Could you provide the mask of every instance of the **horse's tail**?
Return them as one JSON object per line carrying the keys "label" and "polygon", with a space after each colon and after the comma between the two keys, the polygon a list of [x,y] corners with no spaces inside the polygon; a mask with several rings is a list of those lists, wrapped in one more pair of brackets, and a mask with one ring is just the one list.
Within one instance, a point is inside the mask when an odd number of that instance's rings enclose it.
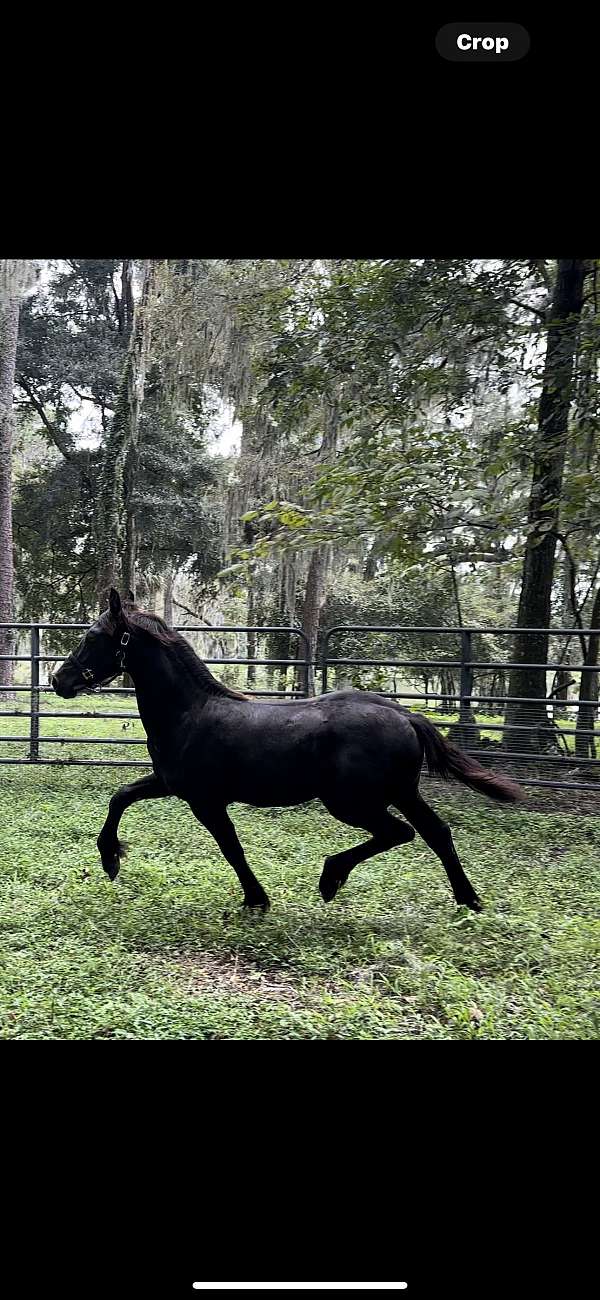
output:
{"label": "horse's tail", "polygon": [[425,717],[417,713],[407,712],[407,717],[423,744],[430,774],[438,775],[447,780],[454,779],[491,798],[503,802],[514,802],[525,797],[522,789],[510,779],[483,768],[455,745],[444,738],[433,724]]}

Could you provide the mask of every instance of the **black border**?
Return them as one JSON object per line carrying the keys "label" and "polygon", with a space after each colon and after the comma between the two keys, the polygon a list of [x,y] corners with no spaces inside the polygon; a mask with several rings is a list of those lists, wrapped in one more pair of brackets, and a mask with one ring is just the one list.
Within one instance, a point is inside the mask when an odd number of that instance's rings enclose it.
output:
{"label": "black border", "polygon": [[[0,216],[2,239],[10,256],[61,255],[122,248],[126,241],[138,256],[392,256],[552,256],[576,245],[590,256],[596,236],[595,171],[598,16],[509,14],[531,33],[531,50],[522,61],[501,66],[451,64],[436,54],[435,35],[457,12],[361,11],[341,23],[321,11],[292,14],[290,27],[252,15],[229,24],[226,35],[191,37],[166,48],[161,64],[146,57],[143,34],[135,51],[136,75],[124,93],[99,94],[89,44],[85,51],[86,85],[29,77],[26,102],[32,105],[35,136],[20,112],[11,114],[9,199]],[[23,88],[15,85],[16,103],[23,101]]]}
{"label": "black border", "polygon": [[253,1043],[240,1048],[192,1043],[179,1053],[164,1045],[45,1045],[44,1070],[32,1070],[31,1050],[21,1055],[18,1100],[5,1089],[5,1146],[13,1139],[14,1151],[4,1166],[3,1271],[7,1294],[113,1299],[193,1300],[192,1281],[206,1276],[400,1277],[410,1283],[405,1300],[477,1300],[481,1298],[586,1295],[594,1275],[594,1204],[589,1185],[593,1071],[572,1045],[346,1044],[334,1048],[288,1045],[282,1048]]}

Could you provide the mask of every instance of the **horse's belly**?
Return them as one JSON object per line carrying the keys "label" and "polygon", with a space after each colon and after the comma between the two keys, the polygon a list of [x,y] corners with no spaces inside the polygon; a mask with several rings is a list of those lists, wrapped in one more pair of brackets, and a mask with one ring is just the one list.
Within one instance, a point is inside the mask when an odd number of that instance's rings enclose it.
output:
{"label": "horse's belly", "polygon": [[229,801],[245,803],[258,807],[281,806],[292,806],[306,802],[316,797],[316,787],[313,773],[305,773],[301,775],[284,773],[280,769],[278,773],[239,772],[227,785]]}

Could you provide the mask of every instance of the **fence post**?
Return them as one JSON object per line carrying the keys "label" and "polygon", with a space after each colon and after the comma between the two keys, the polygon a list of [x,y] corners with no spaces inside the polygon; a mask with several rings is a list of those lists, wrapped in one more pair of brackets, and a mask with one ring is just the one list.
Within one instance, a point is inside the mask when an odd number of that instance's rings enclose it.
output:
{"label": "fence post", "polygon": [[322,671],[321,694],[327,693],[328,654],[329,640],[329,630],[326,630],[323,637],[322,662]]}
{"label": "fence post", "polygon": [[305,661],[303,678],[304,676],[304,691],[305,697],[309,697],[310,675],[310,646],[307,635],[302,632],[301,635],[302,639],[300,644],[304,643],[304,655]]}
{"label": "fence post", "polygon": [[467,748],[471,740],[473,721],[471,698],[473,689],[474,671],[468,664],[472,657],[472,633],[467,630],[461,630],[461,657],[460,680],[459,723],[453,737],[461,747]]}
{"label": "fence post", "polygon": [[39,625],[32,625],[30,641],[31,689],[30,724],[30,738],[29,761],[36,762],[39,757],[39,669],[40,635]]}

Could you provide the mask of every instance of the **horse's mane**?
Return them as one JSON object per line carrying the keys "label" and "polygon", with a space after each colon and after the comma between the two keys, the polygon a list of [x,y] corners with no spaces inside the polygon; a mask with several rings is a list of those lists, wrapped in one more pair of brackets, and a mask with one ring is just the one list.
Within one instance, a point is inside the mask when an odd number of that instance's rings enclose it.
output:
{"label": "horse's mane", "polygon": [[188,641],[171,627],[159,616],[148,611],[140,610],[133,606],[127,604],[123,609],[123,615],[127,626],[141,630],[158,643],[173,650],[182,668],[208,693],[222,695],[237,699],[248,699],[245,695],[227,686],[212,675],[207,666],[199,657]]}

